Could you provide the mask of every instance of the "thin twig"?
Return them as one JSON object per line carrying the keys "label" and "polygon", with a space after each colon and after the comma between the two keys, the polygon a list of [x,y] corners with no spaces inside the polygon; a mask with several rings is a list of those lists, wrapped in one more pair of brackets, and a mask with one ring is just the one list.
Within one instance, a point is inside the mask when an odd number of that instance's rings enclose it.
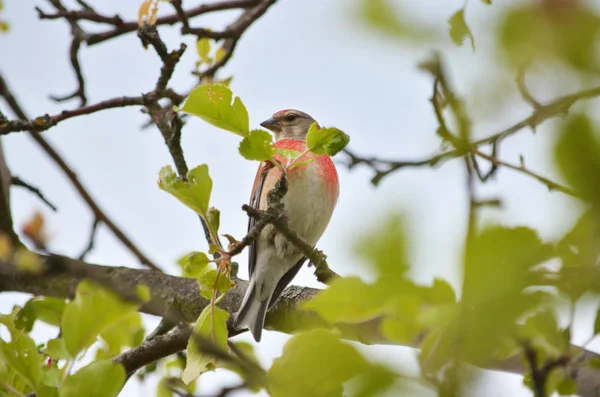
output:
{"label": "thin twig", "polygon": [[[98,205],[87,190],[82,184],[73,170],[68,165],[62,157],[39,133],[31,131],[30,134],[36,143],[42,147],[42,148],[65,174],[88,206],[92,211],[96,219],[100,219],[113,233],[140,261],[143,264],[154,270],[160,271],[160,268],[153,263],[109,217]],[[28,118],[9,88],[2,76],[0,74],[0,96],[4,98],[17,117],[23,120],[27,120]]]}
{"label": "thin twig", "polygon": [[[80,27],[75,19],[67,17],[66,19],[71,27],[72,40],[69,52],[70,61],[76,76],[78,87],[73,93],[61,97],[51,96],[52,99],[58,102],[62,102],[76,97],[80,99],[80,107],[87,105],[87,99],[85,91],[85,82],[79,59],[79,51],[82,43],[87,39],[87,33]],[[67,12],[67,10],[59,0],[47,0],[60,12]]]}
{"label": "thin twig", "polygon": [[[219,11],[242,8],[244,9],[254,6],[259,2],[256,0],[231,0],[227,1],[219,1],[200,5],[194,8],[185,11],[185,15],[188,20],[203,14]],[[89,47],[125,34],[137,31],[138,27],[137,21],[122,22],[110,30],[95,34],[90,35],[86,41]],[[164,17],[159,17],[155,24],[156,26],[167,25],[173,25],[181,21],[181,17],[177,12]],[[73,18],[80,20],[90,20],[90,14],[76,13]],[[52,18],[64,17],[66,15],[53,15]]]}
{"label": "thin twig", "polygon": [[536,179],[547,186],[549,190],[555,190],[559,191],[576,198],[581,198],[581,195],[575,191],[567,187],[563,186],[528,169],[524,167],[508,163],[490,155],[488,155],[474,148],[474,154],[483,158],[498,166],[499,165],[522,173],[532,177]]}
{"label": "thin twig", "polygon": [[55,212],[58,210],[57,207],[48,200],[39,189],[32,185],[23,181],[23,180],[15,176],[11,176],[11,184],[15,186],[23,187],[34,194]]}
{"label": "thin twig", "polygon": [[[483,145],[498,143],[525,128],[534,128],[550,118],[565,115],[574,104],[579,101],[596,98],[600,96],[600,87],[594,88],[563,96],[556,99],[534,110],[531,115],[509,127],[487,137],[474,141],[469,145],[477,147]],[[406,166],[433,166],[437,164],[442,160],[457,158],[466,155],[466,153],[455,149],[443,152],[422,160],[414,161],[401,161],[380,159],[373,157],[368,157],[364,158],[346,150],[344,152],[350,156],[350,161],[346,163],[349,168],[359,164],[364,164],[369,166],[375,171],[375,175],[372,181],[378,183],[386,176]]]}
{"label": "thin twig", "polygon": [[101,222],[100,220],[96,218],[93,223],[90,234],[89,240],[87,246],[79,256],[78,259],[80,260],[84,260],[88,253],[89,253],[93,250],[94,246],[95,239],[98,228],[98,227]]}
{"label": "thin twig", "polygon": [[142,106],[144,101],[142,96],[131,97],[125,96],[102,101],[93,105],[82,107],[72,110],[66,110],[52,116],[46,114],[31,120],[23,119],[11,120],[0,124],[0,135],[4,135],[13,132],[21,131],[40,132],[47,130],[55,126],[60,122],[72,118],[87,115],[104,110],[116,108],[121,108],[131,106]]}

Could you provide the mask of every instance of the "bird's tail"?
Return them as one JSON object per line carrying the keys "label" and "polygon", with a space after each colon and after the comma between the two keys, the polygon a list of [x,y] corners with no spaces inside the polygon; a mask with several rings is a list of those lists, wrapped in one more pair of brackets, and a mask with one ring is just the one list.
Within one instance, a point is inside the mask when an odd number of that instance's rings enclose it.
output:
{"label": "bird's tail", "polygon": [[251,279],[245,296],[239,310],[236,314],[236,317],[233,324],[233,327],[238,330],[248,328],[252,334],[256,342],[260,342],[268,306],[270,299],[268,298],[261,302],[257,298],[257,292],[254,278]]}

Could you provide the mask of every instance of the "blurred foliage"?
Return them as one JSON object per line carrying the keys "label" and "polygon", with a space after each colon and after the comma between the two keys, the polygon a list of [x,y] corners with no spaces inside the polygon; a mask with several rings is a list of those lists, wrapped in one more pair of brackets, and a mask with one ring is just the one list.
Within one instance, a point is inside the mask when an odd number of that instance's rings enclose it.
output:
{"label": "blurred foliage", "polygon": [[[4,33],[8,31],[9,29],[9,23],[0,18],[0,33]],[[0,15],[3,11],[4,7],[4,1],[2,0],[0,0]]]}
{"label": "blurred foliage", "polygon": [[596,11],[583,1],[569,0],[544,0],[518,6],[501,17],[500,29],[498,33],[498,42],[505,51],[508,60],[517,65],[529,62],[533,59],[542,62],[547,59],[556,59],[563,62],[576,69],[597,74],[600,70],[597,48],[600,30],[600,18]]}

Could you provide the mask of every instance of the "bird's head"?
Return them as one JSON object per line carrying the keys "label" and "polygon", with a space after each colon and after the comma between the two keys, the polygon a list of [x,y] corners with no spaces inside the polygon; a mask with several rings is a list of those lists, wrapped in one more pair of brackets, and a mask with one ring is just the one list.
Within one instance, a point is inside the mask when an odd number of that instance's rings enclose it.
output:
{"label": "bird's head", "polygon": [[260,125],[274,133],[276,141],[283,139],[305,139],[310,126],[315,120],[308,114],[298,110],[292,109],[286,109],[277,112],[269,119],[264,121]]}

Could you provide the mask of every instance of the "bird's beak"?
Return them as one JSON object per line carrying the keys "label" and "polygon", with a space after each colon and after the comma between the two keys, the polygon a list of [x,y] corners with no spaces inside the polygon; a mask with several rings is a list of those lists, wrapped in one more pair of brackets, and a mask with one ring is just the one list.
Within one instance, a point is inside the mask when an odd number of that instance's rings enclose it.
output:
{"label": "bird's beak", "polygon": [[274,131],[278,128],[278,122],[273,118],[269,118],[261,123],[260,125],[265,128],[269,130]]}

